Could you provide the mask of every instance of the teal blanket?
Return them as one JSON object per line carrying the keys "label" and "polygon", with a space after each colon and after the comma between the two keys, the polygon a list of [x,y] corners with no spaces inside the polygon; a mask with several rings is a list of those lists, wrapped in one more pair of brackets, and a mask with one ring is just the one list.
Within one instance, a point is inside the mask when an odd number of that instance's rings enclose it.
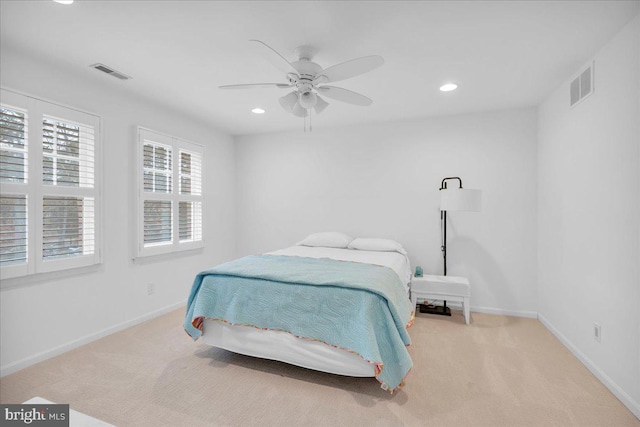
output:
{"label": "teal blanket", "polygon": [[406,329],[413,323],[413,310],[397,274],[388,267],[353,262],[274,255],[255,255],[232,261],[202,272],[196,275],[188,301],[184,327],[188,334],[197,340],[202,333],[202,324],[205,319],[215,319],[234,324],[288,332],[297,337],[319,341],[357,354],[375,366],[376,377],[385,389],[394,390],[401,386],[404,378],[413,365],[406,348],[411,342]]}

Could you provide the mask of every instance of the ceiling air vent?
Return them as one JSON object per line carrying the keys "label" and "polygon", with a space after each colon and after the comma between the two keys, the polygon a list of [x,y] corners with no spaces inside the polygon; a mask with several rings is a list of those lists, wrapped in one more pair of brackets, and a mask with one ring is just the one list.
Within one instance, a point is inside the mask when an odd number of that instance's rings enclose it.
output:
{"label": "ceiling air vent", "polygon": [[570,88],[570,106],[574,106],[588,96],[593,93],[594,87],[594,67],[595,63],[592,63],[585,69],[574,79],[571,81]]}
{"label": "ceiling air vent", "polygon": [[123,80],[127,80],[131,79],[131,77],[126,75],[111,68],[105,65],[100,63],[96,63],[89,66],[91,67],[117,78]]}

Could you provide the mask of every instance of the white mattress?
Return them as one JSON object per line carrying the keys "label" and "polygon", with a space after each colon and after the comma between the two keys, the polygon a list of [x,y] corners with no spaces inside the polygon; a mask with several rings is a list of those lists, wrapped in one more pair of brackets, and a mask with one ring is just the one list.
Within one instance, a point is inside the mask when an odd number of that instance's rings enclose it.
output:
{"label": "white mattress", "polygon": [[[323,343],[297,338],[287,332],[255,329],[251,327],[231,325],[213,320],[204,320],[202,337],[205,343],[241,354],[284,362],[307,368],[340,375],[359,377],[375,377],[374,367],[359,356],[344,350],[334,348]],[[317,247],[294,246],[289,248],[267,253],[274,255],[297,256],[315,258],[328,258],[345,261],[361,262],[391,267],[398,275],[408,295],[411,272],[408,257],[396,252],[379,252]]]}
{"label": "white mattress", "polygon": [[202,338],[207,344],[242,354],[266,359],[282,361],[290,364],[333,374],[358,377],[375,377],[374,366],[359,356],[344,350],[337,349],[323,343],[297,338],[291,334],[283,331],[262,330],[251,327],[232,325],[218,321],[208,319],[204,321]]}

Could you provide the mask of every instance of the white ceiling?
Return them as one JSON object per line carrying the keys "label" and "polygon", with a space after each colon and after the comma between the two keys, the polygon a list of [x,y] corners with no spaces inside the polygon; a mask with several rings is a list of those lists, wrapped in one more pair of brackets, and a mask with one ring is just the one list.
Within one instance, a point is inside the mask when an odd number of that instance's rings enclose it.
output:
{"label": "white ceiling", "polygon": [[[218,85],[265,82],[285,82],[283,74],[264,59],[259,46],[247,40],[260,39],[295,61],[293,50],[300,45],[309,45],[319,50],[314,60],[324,68],[357,57],[375,54],[383,56],[386,63],[375,71],[334,84],[367,95],[375,101],[371,107],[359,107],[330,100],[331,105],[312,121],[315,128],[512,108],[536,105],[554,89],[570,77],[626,23],[640,11],[640,1],[372,1],[257,1],[111,1],[77,0],[70,7],[44,0],[36,1],[1,1],[1,48],[11,48],[67,68],[72,67],[98,79],[178,109],[233,135],[302,129],[304,120],[283,112],[277,98],[289,92],[285,89],[260,89],[241,91],[219,91]],[[87,67],[99,61],[133,77],[125,83]],[[448,81],[459,83],[459,90],[442,94],[437,87]],[[258,105],[268,112],[257,116],[249,111]]]}

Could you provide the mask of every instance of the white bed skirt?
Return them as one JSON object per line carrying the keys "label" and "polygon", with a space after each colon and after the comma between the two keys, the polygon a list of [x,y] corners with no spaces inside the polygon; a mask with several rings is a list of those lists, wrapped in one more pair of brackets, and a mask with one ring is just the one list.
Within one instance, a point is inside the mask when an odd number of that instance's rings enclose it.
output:
{"label": "white bed skirt", "polygon": [[262,358],[280,361],[310,369],[341,375],[357,377],[374,377],[374,365],[369,363],[359,356],[345,350],[337,349],[323,343],[297,338],[290,333],[279,331],[262,330],[245,326],[236,326],[214,320],[204,320],[202,340],[207,344],[242,354]]}

